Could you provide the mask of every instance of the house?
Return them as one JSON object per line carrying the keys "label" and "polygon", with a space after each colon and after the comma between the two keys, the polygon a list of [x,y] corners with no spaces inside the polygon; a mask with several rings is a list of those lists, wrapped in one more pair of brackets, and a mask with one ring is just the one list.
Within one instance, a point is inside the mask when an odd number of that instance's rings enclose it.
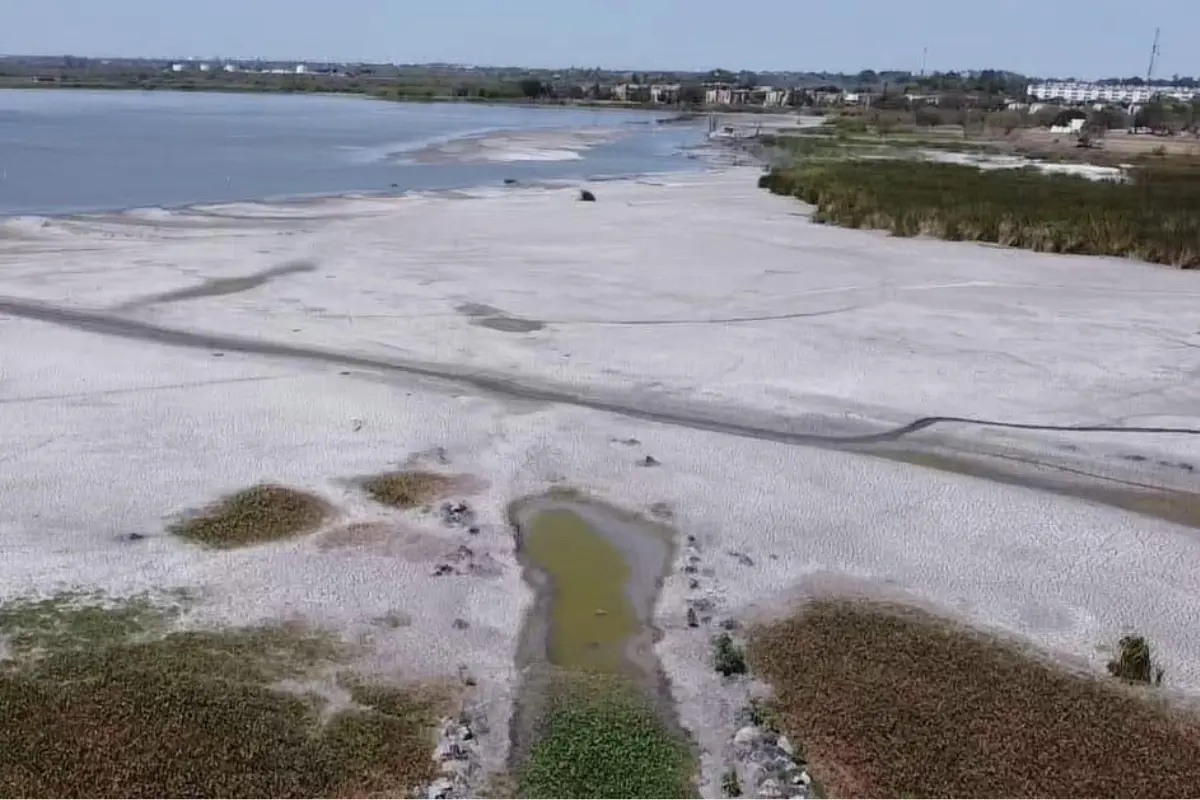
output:
{"label": "house", "polygon": [[726,83],[711,83],[705,85],[705,105],[736,106],[744,105],[750,100],[750,89],[736,88]]}
{"label": "house", "polygon": [[791,104],[792,94],[791,89],[771,87],[761,87],[762,93],[762,105],[769,107],[783,107]]}
{"label": "house", "polygon": [[649,87],[650,102],[658,104],[674,104],[679,102],[681,87],[677,82],[673,84],[654,84]]}
{"label": "house", "polygon": [[635,83],[622,83],[613,86],[612,91],[613,99],[620,102],[650,102],[651,98],[651,86]]}
{"label": "house", "polygon": [[813,99],[814,105],[829,105],[836,104],[843,102],[844,94],[843,90],[836,86],[828,85],[811,88],[809,92]]}

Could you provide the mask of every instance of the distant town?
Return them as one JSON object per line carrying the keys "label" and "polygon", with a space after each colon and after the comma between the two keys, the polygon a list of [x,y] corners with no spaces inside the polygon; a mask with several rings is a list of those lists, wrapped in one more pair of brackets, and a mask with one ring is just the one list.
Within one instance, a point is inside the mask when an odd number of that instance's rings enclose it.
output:
{"label": "distant town", "polygon": [[623,73],[594,69],[536,70],[439,64],[408,65],[384,64],[289,62],[219,59],[93,59],[68,56],[0,56],[0,86],[43,86],[248,91],[344,91],[407,99],[515,100],[722,109],[768,110],[810,107],[872,107],[899,110],[929,106],[970,107],[988,111],[1015,110],[1035,112],[1040,105],[1116,107],[1136,113],[1139,107],[1153,101],[1188,104],[1200,103],[1200,80],[1184,77],[1160,80],[1135,77],[1088,81],[1041,79],[1000,70],[922,73],[866,70],[855,74],[798,72],[780,73],[732,72],[718,69],[703,73]]}

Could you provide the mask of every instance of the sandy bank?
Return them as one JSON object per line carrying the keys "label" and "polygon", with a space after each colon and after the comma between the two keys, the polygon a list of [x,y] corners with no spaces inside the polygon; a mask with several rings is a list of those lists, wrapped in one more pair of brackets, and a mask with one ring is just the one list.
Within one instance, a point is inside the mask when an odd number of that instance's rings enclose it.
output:
{"label": "sandy bank", "polygon": [[[579,486],[635,511],[664,503],[705,553],[705,589],[718,618],[778,607],[810,578],[833,574],[900,592],[1101,666],[1099,646],[1134,626],[1156,641],[1172,687],[1200,692],[1200,648],[1191,625],[1200,615],[1200,536],[1190,529],[1095,504],[859,455],[640,420],[624,415],[366,365],[418,362],[611,400],[611,406],[683,410],[779,431],[871,432],[933,414],[1055,424],[1095,423],[1200,428],[1200,331],[1195,324],[1196,276],[1123,261],[1051,256],[810,225],[800,204],[755,189],[753,169],[715,174],[600,184],[597,203],[576,203],[574,190],[481,190],[454,197],[337,199],[274,215],[266,203],[243,209],[0,224],[0,296],[80,308],[160,326],[349,354],[365,366],[138,341],[23,319],[17,302],[0,316],[0,484],[5,502],[0,518],[0,585],[9,596],[82,583],[124,593],[148,586],[205,586],[204,619],[240,621],[300,615],[372,637],[376,672],[444,674],[467,662],[491,705],[493,765],[502,763],[520,617],[529,600],[504,519],[508,501],[560,484]],[[262,479],[312,489],[339,509],[338,523],[380,522],[389,533],[342,548],[321,547],[320,538],[214,554],[156,535],[172,515]],[[957,424],[915,433],[911,439],[985,448],[1145,484],[1196,488],[1200,457],[1195,436],[1001,431]],[[673,682],[682,720],[713,753],[725,742],[732,713],[707,662],[710,631],[685,626],[689,580],[678,571],[665,582],[657,614],[660,660]],[[478,476],[486,487],[469,497],[482,531],[468,540],[430,514],[389,512],[366,501],[348,480],[394,467],[437,446],[445,449],[446,470]],[[465,543],[497,565],[486,577],[431,574],[439,558]],[[543,326],[526,334],[495,330],[458,308],[480,304]],[[370,622],[395,610],[412,623],[384,631]],[[138,543],[120,538],[130,530],[153,534]]]}

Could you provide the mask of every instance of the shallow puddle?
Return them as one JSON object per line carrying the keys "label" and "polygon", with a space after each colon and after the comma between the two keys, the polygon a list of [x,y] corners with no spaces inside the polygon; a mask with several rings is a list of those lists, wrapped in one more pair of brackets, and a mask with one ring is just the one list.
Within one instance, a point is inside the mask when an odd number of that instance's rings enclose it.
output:
{"label": "shallow puddle", "polygon": [[631,570],[622,552],[572,510],[541,511],[532,519],[524,544],[528,560],[547,575],[553,584],[546,659],[556,667],[617,671],[621,667],[625,642],[637,631],[638,623],[636,612],[626,593]]}
{"label": "shallow puddle", "polygon": [[644,651],[655,598],[670,557],[669,532],[654,524],[597,504],[540,498],[520,503],[513,513],[519,533],[519,548],[539,596],[540,619],[532,627],[542,644],[530,642],[550,665],[566,669],[584,669],[611,672],[622,671],[629,662],[648,668]]}

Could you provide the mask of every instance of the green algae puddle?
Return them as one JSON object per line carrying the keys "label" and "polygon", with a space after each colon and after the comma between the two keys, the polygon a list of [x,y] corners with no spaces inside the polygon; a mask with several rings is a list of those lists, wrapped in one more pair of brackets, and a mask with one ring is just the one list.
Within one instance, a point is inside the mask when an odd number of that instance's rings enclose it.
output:
{"label": "green algae puddle", "polygon": [[624,668],[624,644],[640,628],[637,614],[625,591],[632,572],[623,553],[577,514],[567,510],[546,510],[536,514],[531,521],[524,543],[526,558],[550,578],[553,584],[547,652],[548,661],[557,667],[617,672]]}

